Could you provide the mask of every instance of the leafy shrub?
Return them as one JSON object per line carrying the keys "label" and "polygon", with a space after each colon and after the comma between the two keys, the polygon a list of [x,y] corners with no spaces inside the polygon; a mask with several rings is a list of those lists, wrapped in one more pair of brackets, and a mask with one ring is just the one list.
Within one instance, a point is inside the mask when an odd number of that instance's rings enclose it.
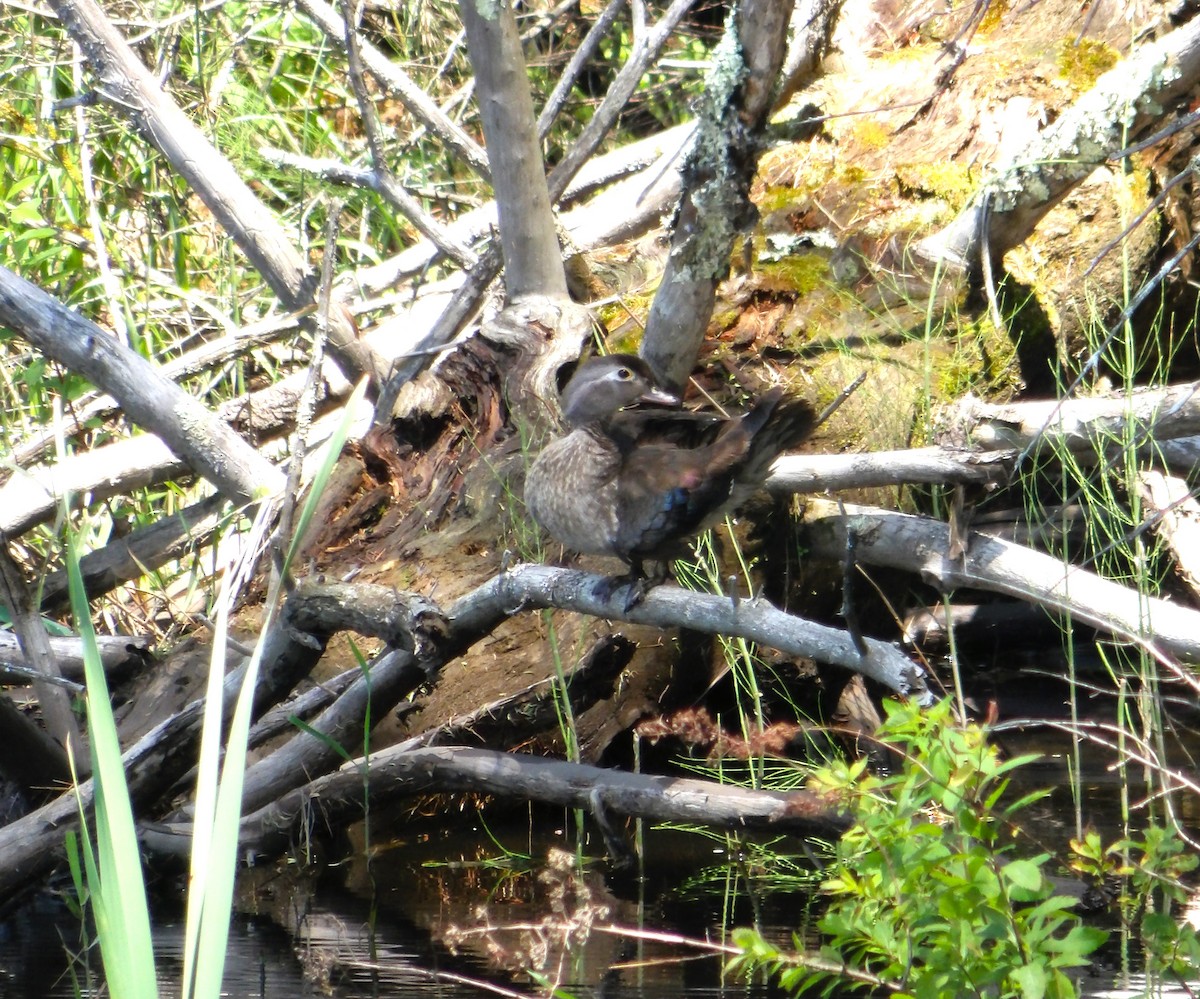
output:
{"label": "leafy shrub", "polygon": [[1041,796],[1039,792],[1010,801],[1005,798],[1011,772],[1032,757],[1003,760],[978,726],[958,726],[947,701],[927,712],[898,702],[890,704],[880,735],[903,760],[893,774],[869,774],[865,761],[835,764],[823,772],[822,783],[846,796],[858,822],[839,842],[823,890],[828,906],[816,925],[824,938],[819,954],[784,953],[751,930],[739,930],[734,940],[745,950],[737,965],[776,972],[785,987],[796,992],[822,984],[824,994],[849,987],[879,988],[897,995],[917,997],[974,996],[1073,997],[1077,990],[1065,970],[1088,964],[1088,955],[1108,938],[1104,931],[1083,925],[1073,910],[1077,899],[1056,894],[1045,870],[1051,856],[1016,857],[1013,852],[1016,813]]}

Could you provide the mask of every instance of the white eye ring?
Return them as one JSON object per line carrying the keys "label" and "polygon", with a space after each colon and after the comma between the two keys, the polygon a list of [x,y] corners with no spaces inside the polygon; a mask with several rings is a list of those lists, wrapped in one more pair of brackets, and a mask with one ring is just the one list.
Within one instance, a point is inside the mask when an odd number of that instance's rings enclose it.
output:
{"label": "white eye ring", "polygon": [[631,370],[625,367],[617,369],[617,377],[622,380],[628,380],[632,378],[632,374]]}

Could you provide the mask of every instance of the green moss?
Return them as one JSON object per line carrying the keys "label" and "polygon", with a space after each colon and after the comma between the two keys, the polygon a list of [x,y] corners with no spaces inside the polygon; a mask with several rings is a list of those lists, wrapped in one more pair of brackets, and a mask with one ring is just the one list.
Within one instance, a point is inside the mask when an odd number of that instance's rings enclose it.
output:
{"label": "green moss", "polygon": [[993,0],[989,4],[979,26],[979,32],[988,33],[1001,26],[1004,16],[1008,12],[1009,4],[1000,0]]}
{"label": "green moss", "polygon": [[648,316],[653,296],[648,294],[623,294],[598,309],[598,317],[606,329],[615,330],[633,319],[643,325]]}
{"label": "green moss", "polygon": [[1059,43],[1057,54],[1057,63],[1059,75],[1066,80],[1078,91],[1084,91],[1091,88],[1098,77],[1116,65],[1120,58],[1119,53],[1111,47],[1101,42],[1090,39],[1082,39],[1077,42],[1069,39]]}
{"label": "green moss", "polygon": [[939,198],[944,200],[957,210],[964,206],[975,191],[976,183],[969,165],[950,161],[908,164],[897,167],[895,173],[902,192],[912,195]]}
{"label": "green moss", "polygon": [[838,181],[846,184],[855,185],[865,183],[869,176],[868,171],[864,167],[851,164],[840,164],[836,176]]}
{"label": "green moss", "polygon": [[808,195],[795,186],[770,186],[765,189],[757,199],[757,204],[760,214],[765,216],[800,206]]}
{"label": "green moss", "polygon": [[714,313],[710,322],[710,329],[715,329],[722,332],[733,327],[741,315],[741,309],[732,307],[725,309],[717,309]]}
{"label": "green moss", "polygon": [[865,149],[881,149],[886,147],[892,142],[892,135],[889,129],[870,118],[861,118],[850,128],[850,135],[853,141],[859,144]]}
{"label": "green moss", "polygon": [[827,285],[831,279],[830,265],[828,259],[822,254],[811,252],[792,255],[769,263],[760,263],[757,269],[761,279],[770,287],[780,290],[792,291],[801,296],[807,295],[818,288]]}

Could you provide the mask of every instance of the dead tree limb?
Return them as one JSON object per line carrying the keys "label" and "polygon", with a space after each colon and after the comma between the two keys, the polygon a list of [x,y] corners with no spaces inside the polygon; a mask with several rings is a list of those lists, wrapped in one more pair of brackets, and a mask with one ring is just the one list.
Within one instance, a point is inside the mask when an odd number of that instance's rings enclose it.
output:
{"label": "dead tree limb", "polygon": [[667,387],[681,390],[693,368],[712,313],[717,284],[727,275],[734,241],[755,217],[748,195],[786,46],[787,28],[793,5],[792,0],[750,0],[732,9],[723,39],[715,51],[698,117],[697,134],[683,167],[683,194],[673,226],[674,234],[668,262],[650,310],[641,352]]}
{"label": "dead tree limb", "polygon": [[[362,817],[365,794],[375,809],[414,794],[458,791],[499,796],[666,821],[748,830],[754,829],[824,837],[838,836],[850,825],[850,818],[829,802],[806,790],[788,793],[747,789],[705,780],[630,773],[556,760],[465,747],[437,747],[407,750],[392,748],[346,764],[334,773],[305,785],[262,809],[243,818],[238,845],[243,854],[275,854],[304,839],[309,823],[319,819],[324,828],[336,830]],[[168,856],[186,856],[192,842],[187,824],[142,827],[141,838],[146,850]]]}
{"label": "dead tree limb", "polygon": [[0,534],[0,591],[26,659],[35,669],[39,677],[33,684],[47,732],[53,741],[43,765],[46,772],[54,775],[50,787],[65,787],[71,782],[71,769],[68,763],[68,752],[73,756],[75,765],[82,774],[90,773],[90,760],[78,722],[72,710],[71,695],[61,686],[51,681],[61,679],[61,671],[43,621],[34,606],[35,602],[21,568],[10,552],[7,538]]}
{"label": "dead tree limb", "polygon": [[843,509],[828,501],[812,500],[805,523],[805,538],[814,554],[841,561],[852,533],[858,561],[916,573],[943,590],[971,588],[1003,593],[1029,601],[1056,613],[1068,614],[1103,631],[1147,645],[1190,662],[1200,662],[1200,612],[1161,599],[1147,597],[1130,588],[1065,563],[1060,559],[975,531],[968,532],[966,552],[960,560],[950,556],[950,529],[944,522],[870,507],[848,506]]}
{"label": "dead tree limb", "polygon": [[995,260],[1030,236],[1037,223],[1086,177],[1164,117],[1164,109],[1190,93],[1200,75],[1200,18],[1195,18],[1156,41],[1145,45],[1105,74],[1069,108],[1006,161],[993,166],[993,175],[966,209],[945,229],[920,241],[916,250],[927,259],[978,271],[985,253]]}
{"label": "dead tree limb", "polygon": [[1171,553],[1177,572],[1196,600],[1200,598],[1200,508],[1187,482],[1181,478],[1151,471],[1138,473],[1138,483],[1142,501],[1155,526],[1155,530]]}
{"label": "dead tree limb", "polygon": [[957,483],[985,484],[1004,480],[1010,473],[1017,455],[1015,450],[973,452],[936,447],[881,452],[787,455],[776,460],[766,483],[767,489],[777,493],[804,493],[920,483],[952,484]]}
{"label": "dead tree limb", "polygon": [[[288,742],[249,768],[245,776],[242,808],[245,813],[253,812],[312,778],[330,771],[344,759],[333,747],[338,745],[351,752],[361,741],[368,710],[377,718],[389,712],[405,697],[432,677],[441,664],[420,663],[415,655],[392,648],[376,659],[363,673],[350,682],[337,699],[308,724],[321,737],[317,738],[304,731],[294,733]],[[402,747],[411,748],[468,739],[475,744],[502,725],[511,744],[559,723],[553,689],[558,679],[552,678],[475,711],[469,717],[455,719],[403,742]],[[602,696],[611,695],[612,681],[631,655],[630,643],[614,636],[594,647],[582,663],[567,674],[565,686],[576,716]]]}
{"label": "dead tree limb", "polygon": [[[365,42],[360,42],[361,57],[367,69],[391,95],[399,99],[418,121],[484,179],[490,179],[488,160],[482,148],[456,123],[441,110],[433,99],[427,94],[392,60],[376,47]],[[301,0],[299,6],[334,44],[345,47],[345,23],[333,6],[320,0]]]}
{"label": "dead tree limb", "polygon": [[434,677],[444,664],[490,633],[500,622],[518,612],[543,607],[559,607],[603,617],[662,627],[683,627],[750,638],[790,654],[806,656],[864,674],[895,691],[926,701],[932,696],[925,685],[923,671],[892,645],[868,639],[861,655],[849,633],[788,615],[759,600],[741,601],[664,586],[653,588],[639,606],[626,611],[623,589],[605,596],[608,578],[569,570],[527,564],[501,574],[452,604],[444,613],[428,600],[382,587],[302,581],[290,594],[284,618],[302,632],[330,635],[342,629],[383,638],[402,647],[382,657],[311,725],[323,738],[318,740],[302,733],[250,770],[245,781],[245,809],[254,810],[311,775],[327,771],[339,759],[332,745],[352,746],[360,739],[368,702],[375,713],[384,714],[419,685]]}
{"label": "dead tree limb", "polygon": [[[176,382],[217,366],[223,362],[295,332],[298,324],[296,317],[284,315],[241,328],[227,329],[224,335],[207,340],[181,356],[158,364],[158,371],[164,377]],[[65,414],[62,432],[67,439],[73,439],[88,422],[107,419],[120,409],[119,402],[103,392],[92,392],[74,400],[71,414]],[[53,453],[59,428],[47,428],[32,434],[13,447],[11,459],[15,465],[25,466],[41,460]]]}
{"label": "dead tree limb", "polygon": [[[0,488],[0,530],[11,537],[19,536],[35,526],[53,520],[66,499],[75,509],[87,502],[95,502],[189,475],[191,468],[188,462],[157,436],[150,432],[70,455],[53,464],[31,469],[18,469]],[[251,489],[252,479],[244,478],[238,484],[239,489]],[[251,499],[252,493],[230,497],[243,503]],[[274,467],[266,462],[266,467],[275,475]],[[253,463],[259,467],[261,457]]]}
{"label": "dead tree limb", "polygon": [[683,627],[699,631],[744,637],[792,655],[804,656],[860,673],[894,691],[926,702],[933,696],[925,684],[925,672],[891,644],[866,638],[866,651],[861,655],[850,633],[789,615],[759,598],[743,600],[691,591],[669,585],[652,588],[640,604],[626,610],[624,588],[605,595],[610,579],[579,571],[527,564],[502,573],[457,601],[446,613],[453,633],[464,637],[487,634],[499,620],[523,609],[555,607],[613,620],[621,620],[663,628]]}
{"label": "dead tree limb", "polygon": [[[152,143],[198,195],[279,298],[286,310],[299,311],[313,307],[317,278],[276,221],[226,159],[161,88],[95,0],[52,0],[51,5],[83,52],[99,83],[97,92],[116,114],[127,118],[142,136]],[[340,310],[332,310],[330,351],[352,383],[366,373],[377,387],[383,384],[388,365],[366,344],[357,339],[352,321]]]}
{"label": "dead tree limb", "polygon": [[114,396],[132,421],[157,435],[172,451],[234,501],[245,503],[282,490],[283,477],[272,465],[207,408],[173,382],[161,375],[150,362],[118,342],[114,337],[12,272],[0,267],[0,322],[19,333],[45,354]]}
{"label": "dead tree limb", "polygon": [[1132,439],[1152,449],[1160,441],[1200,435],[1200,383],[1190,382],[1166,387],[1142,389],[1127,394],[1000,404],[991,404],[969,395],[939,413],[938,441],[946,446],[976,449],[1013,448],[1030,452],[1042,448],[1065,448],[1074,452],[1103,449],[1108,443]]}
{"label": "dead tree limb", "polygon": [[[82,557],[79,562],[85,592],[90,600],[130,581],[145,575],[182,556],[190,550],[201,550],[209,546],[216,535],[222,512],[227,502],[219,493],[146,526],[137,528]],[[64,607],[69,599],[66,570],[58,570],[45,576],[42,587],[42,610],[51,611]]]}
{"label": "dead tree limb", "polygon": [[466,0],[459,4],[479,96],[479,107],[497,204],[507,300],[512,303],[530,295],[566,296],[568,290],[547,186],[526,67],[512,9],[504,4],[479,4]]}
{"label": "dead tree limb", "polygon": [[[151,640],[149,636],[124,635],[96,635],[96,642],[100,660],[106,673],[118,672],[135,664],[147,661],[149,657]],[[81,640],[77,637],[63,636],[49,636],[48,641],[60,668],[61,675],[72,681],[81,681],[83,677],[83,653]],[[3,671],[6,666],[27,664],[27,660],[22,651],[16,636],[9,632],[0,632],[0,682],[11,684],[27,682],[23,679],[14,679],[4,676]]]}
{"label": "dead tree limb", "polygon": [[[63,858],[64,832],[77,827],[81,810],[91,811],[95,786],[90,779],[79,783],[75,791],[69,792],[0,829],[0,897],[9,897],[18,889],[44,877]],[[131,797],[136,811],[145,811],[195,766],[205,704],[201,698],[177,714],[161,722],[122,755]],[[304,634],[294,627],[277,624],[263,637],[266,644],[255,691],[253,714],[256,718],[282,698],[304,676],[310,672],[324,651],[324,641],[318,636]],[[226,718],[231,714],[244,667],[239,667],[226,676],[222,690]]]}

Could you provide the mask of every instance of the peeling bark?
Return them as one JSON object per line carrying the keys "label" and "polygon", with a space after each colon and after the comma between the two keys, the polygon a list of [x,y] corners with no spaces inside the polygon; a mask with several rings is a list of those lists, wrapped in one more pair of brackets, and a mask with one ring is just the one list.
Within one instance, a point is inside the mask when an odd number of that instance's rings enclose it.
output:
{"label": "peeling bark", "polygon": [[1172,104],[1186,97],[1200,79],[1200,18],[1194,18],[1156,42],[1145,45],[1102,76],[1075,104],[1006,160],[992,166],[992,178],[951,225],[918,243],[917,251],[928,259],[975,271],[980,268],[985,255],[996,261],[1009,249],[1025,241],[1042,218],[1076,186],[1167,115]]}

